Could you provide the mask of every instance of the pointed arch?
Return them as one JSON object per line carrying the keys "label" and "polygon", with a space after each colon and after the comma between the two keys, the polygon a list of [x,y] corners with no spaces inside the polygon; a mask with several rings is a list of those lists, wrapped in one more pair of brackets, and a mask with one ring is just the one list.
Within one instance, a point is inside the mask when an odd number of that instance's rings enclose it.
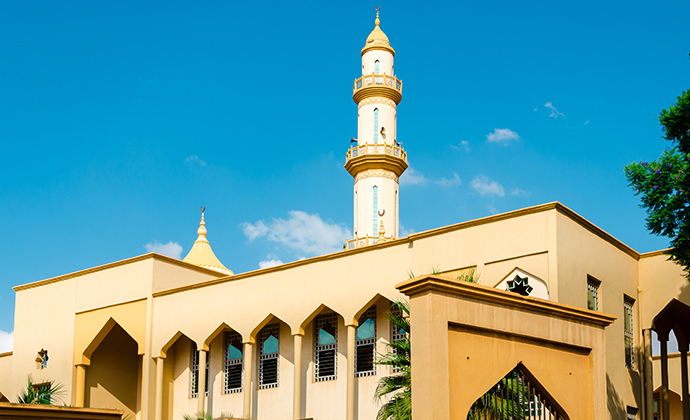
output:
{"label": "pointed arch", "polygon": [[526,420],[546,418],[557,420],[569,420],[570,418],[562,407],[543,386],[521,361],[516,366],[475,401],[469,409],[467,419],[486,420],[502,417],[512,417],[517,416]]}
{"label": "pointed arch", "polygon": [[263,327],[270,323],[274,320],[283,324],[290,325],[272,313],[269,313],[251,332],[248,337],[243,337],[243,342],[246,343],[256,344],[256,337]]}
{"label": "pointed arch", "polygon": [[228,325],[227,323],[223,322],[205,339],[202,346],[202,350],[208,351],[211,343],[216,337],[224,331],[234,331],[239,333],[238,331]]}
{"label": "pointed arch", "polygon": [[127,330],[127,328],[119,323],[111,316],[104,324],[78,357],[75,364],[90,365],[92,356],[94,352],[100,345],[107,336],[116,325],[123,329],[137,344],[137,350],[139,355],[144,354],[145,349],[143,343],[136,339],[136,335]]}
{"label": "pointed arch", "polygon": [[161,349],[159,353],[159,357],[162,358],[167,358],[167,354],[170,349],[176,342],[179,338],[183,336],[193,342],[193,340],[188,336],[179,330],[166,342],[166,343]]}
{"label": "pointed arch", "polygon": [[292,335],[298,334],[303,335],[305,334],[305,330],[308,324],[313,321],[316,316],[325,310],[331,311],[337,314],[344,319],[344,317],[336,311],[326,305],[321,303],[318,307],[307,316],[300,324],[297,330],[292,330]]}

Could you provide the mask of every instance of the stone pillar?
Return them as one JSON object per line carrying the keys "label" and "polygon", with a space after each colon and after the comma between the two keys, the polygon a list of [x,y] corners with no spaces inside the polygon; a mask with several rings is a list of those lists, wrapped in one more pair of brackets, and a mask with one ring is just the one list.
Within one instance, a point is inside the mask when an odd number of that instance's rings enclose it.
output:
{"label": "stone pillar", "polygon": [[651,329],[647,329],[643,331],[644,337],[644,371],[643,373],[644,383],[645,419],[653,419],[653,413],[654,409],[653,396],[654,389],[653,388],[652,341]]}
{"label": "stone pillar", "polygon": [[205,412],[206,380],[206,367],[207,351],[203,350],[199,350],[199,355],[198,359],[199,363],[198,368],[198,403],[197,410],[200,414]]}
{"label": "stone pillar", "polygon": [[295,342],[294,348],[295,352],[295,363],[294,365],[295,369],[292,390],[292,417],[294,420],[298,420],[302,418],[302,338],[305,338],[301,333],[293,335]]}
{"label": "stone pillar", "polygon": [[[681,396],[683,408],[683,420],[690,420],[690,400],[688,378],[688,363],[687,359],[688,353],[688,343],[683,339],[678,339],[681,362]],[[680,333],[676,333],[677,338],[682,335]]]}
{"label": "stone pillar", "polygon": [[669,405],[669,401],[668,384],[669,380],[668,375],[668,361],[667,348],[668,334],[664,337],[660,336],[662,335],[658,333],[660,343],[661,351],[661,362],[662,394],[663,416],[663,420],[670,420]]}
{"label": "stone pillar", "polygon": [[156,361],[156,376],[155,399],[154,416],[154,420],[162,420],[163,394],[164,359],[164,358],[159,357],[155,359]]}
{"label": "stone pillar", "polygon": [[253,391],[252,381],[253,365],[253,352],[254,344],[248,342],[244,343],[243,352],[244,383],[243,386],[244,399],[243,404],[243,417],[248,419],[251,418],[252,395]]}
{"label": "stone pillar", "polygon": [[75,407],[84,407],[85,395],[85,385],[86,365],[80,364],[75,366],[77,370],[76,374]]}
{"label": "stone pillar", "polygon": [[355,371],[356,331],[357,327],[354,325],[347,325],[347,366],[346,373],[347,377],[346,408],[346,420],[354,420],[355,416]]}

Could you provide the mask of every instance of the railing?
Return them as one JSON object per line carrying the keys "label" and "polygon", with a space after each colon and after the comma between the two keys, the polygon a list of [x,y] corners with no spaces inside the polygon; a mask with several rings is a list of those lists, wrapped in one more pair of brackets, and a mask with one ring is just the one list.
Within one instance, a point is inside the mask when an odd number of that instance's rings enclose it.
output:
{"label": "railing", "polygon": [[510,420],[514,419],[525,420],[562,420],[566,418],[558,405],[554,404],[549,397],[541,392],[519,366],[512,371],[481,397],[472,405],[467,416],[467,420]]}
{"label": "railing", "polygon": [[353,158],[363,155],[370,154],[385,154],[400,158],[407,163],[407,156],[405,150],[400,145],[390,145],[383,143],[380,144],[366,144],[350,147],[346,154],[346,162]]}
{"label": "railing", "polygon": [[390,76],[383,74],[373,74],[364,76],[363,76],[355,80],[353,88],[353,92],[356,92],[357,90],[371,86],[387,86],[392,88],[396,90],[401,93],[402,91],[402,81],[398,79],[394,76]]}
{"label": "railing", "polygon": [[[375,244],[378,243],[379,237],[377,236],[371,236],[367,235],[363,237],[354,238],[356,239],[347,240],[344,246],[345,249],[353,249]],[[395,238],[391,236],[390,237],[384,236],[384,239],[387,241],[394,240]]]}

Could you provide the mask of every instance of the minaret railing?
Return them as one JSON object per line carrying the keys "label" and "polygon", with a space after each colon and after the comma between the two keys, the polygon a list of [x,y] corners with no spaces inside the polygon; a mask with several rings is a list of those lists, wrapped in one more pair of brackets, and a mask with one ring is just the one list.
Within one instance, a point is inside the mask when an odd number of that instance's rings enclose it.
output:
{"label": "minaret railing", "polygon": [[346,161],[359,156],[370,154],[385,154],[400,158],[407,163],[407,155],[402,146],[385,144],[384,142],[380,144],[366,144],[350,147],[346,154]]}
{"label": "minaret railing", "polygon": [[360,89],[365,88],[371,86],[387,86],[392,88],[396,90],[401,93],[402,91],[402,81],[398,79],[394,76],[390,76],[385,74],[375,74],[373,73],[370,75],[363,76],[355,80],[353,90],[355,92]]}
{"label": "minaret railing", "polygon": [[[353,249],[375,244],[379,242],[379,236],[370,236],[368,235],[349,240],[346,240],[345,249]],[[385,236],[384,239],[388,241],[396,239],[397,238]]]}

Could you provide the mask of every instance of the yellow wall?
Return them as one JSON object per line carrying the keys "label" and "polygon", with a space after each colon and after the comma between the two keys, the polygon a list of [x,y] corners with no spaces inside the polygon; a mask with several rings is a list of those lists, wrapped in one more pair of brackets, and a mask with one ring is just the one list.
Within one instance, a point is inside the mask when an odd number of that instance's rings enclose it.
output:
{"label": "yellow wall", "polygon": [[94,352],[91,358],[91,365],[87,368],[86,381],[85,406],[95,408],[112,408],[121,410],[128,414],[134,414],[138,412],[137,395],[137,390],[140,379],[140,358],[137,354],[137,344],[121,327],[115,326],[104,339],[101,344]]}

